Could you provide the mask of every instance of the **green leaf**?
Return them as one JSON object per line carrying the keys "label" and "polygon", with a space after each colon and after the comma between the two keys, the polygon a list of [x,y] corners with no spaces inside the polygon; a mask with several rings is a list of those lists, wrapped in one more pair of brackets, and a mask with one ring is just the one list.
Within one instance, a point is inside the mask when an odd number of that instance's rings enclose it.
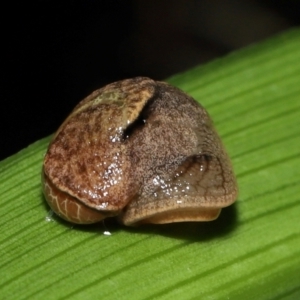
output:
{"label": "green leaf", "polygon": [[[49,210],[41,193],[40,176],[42,162],[49,138],[42,139],[15,155],[0,162],[0,205],[1,209],[0,264],[1,271],[0,284],[1,299],[293,299],[300,298],[300,117],[300,29],[295,29],[257,45],[242,50],[225,57],[170,78],[169,82],[183,89],[203,104],[211,115],[232,159],[239,185],[240,193],[236,204],[223,210],[218,220],[206,223],[187,223],[127,228],[110,221],[92,226],[73,226],[53,217],[52,221],[45,221]],[[105,230],[111,232],[111,236],[104,235]]]}

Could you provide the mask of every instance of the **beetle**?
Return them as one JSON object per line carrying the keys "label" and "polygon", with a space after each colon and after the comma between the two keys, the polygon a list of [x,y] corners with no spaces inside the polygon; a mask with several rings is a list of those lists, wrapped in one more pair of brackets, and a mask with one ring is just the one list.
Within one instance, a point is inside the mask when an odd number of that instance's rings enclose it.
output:
{"label": "beetle", "polygon": [[95,91],[79,103],[59,128],[52,139],[44,158],[42,173],[42,184],[45,197],[52,210],[62,218],[73,223],[86,224],[98,222],[108,217],[117,216],[121,223],[131,226],[147,223],[166,223],[192,221],[209,221],[217,218],[222,208],[232,204],[237,198],[238,188],[230,160],[206,110],[191,97],[179,89],[167,83],[153,80],[146,77],[136,77],[115,82]]}

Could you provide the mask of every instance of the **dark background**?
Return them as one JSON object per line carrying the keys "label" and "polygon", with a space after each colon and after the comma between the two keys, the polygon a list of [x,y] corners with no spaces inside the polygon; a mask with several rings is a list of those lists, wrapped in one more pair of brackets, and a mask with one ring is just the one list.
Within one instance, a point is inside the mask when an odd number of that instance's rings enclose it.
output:
{"label": "dark background", "polygon": [[128,77],[139,76],[148,76],[154,79],[163,79],[173,74],[224,55],[231,51],[266,38],[290,27],[299,25],[300,17],[300,1],[218,0],[156,0],[152,1],[138,0],[119,0],[51,1],[40,1],[4,1],[1,5],[1,78],[0,95],[1,99],[0,120],[0,160],[20,150],[33,142],[54,132],[71,110],[80,100],[91,92],[107,83]]}

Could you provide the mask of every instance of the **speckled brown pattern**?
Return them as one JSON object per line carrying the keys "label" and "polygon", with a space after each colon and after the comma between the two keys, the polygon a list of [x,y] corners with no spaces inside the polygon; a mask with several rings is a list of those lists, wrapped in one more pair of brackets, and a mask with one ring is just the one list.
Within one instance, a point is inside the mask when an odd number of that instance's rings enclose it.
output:
{"label": "speckled brown pattern", "polygon": [[[206,111],[193,99],[178,89],[162,82],[156,82],[148,78],[139,77],[113,83],[96,91],[79,103],[54,136],[44,160],[44,168],[45,176],[44,193],[53,210],[69,221],[77,223],[91,223],[91,217],[87,216],[84,222],[84,215],[89,208],[93,214],[97,211],[97,220],[113,215],[120,214],[119,218],[125,225],[131,225],[148,222],[159,223],[210,220],[217,217],[221,208],[231,204],[237,198],[237,186],[228,157]],[[67,213],[62,214],[58,199],[54,197],[54,187],[65,197],[60,197],[66,212],[66,194],[73,201],[74,219]],[[84,207],[80,211],[79,203]]]}

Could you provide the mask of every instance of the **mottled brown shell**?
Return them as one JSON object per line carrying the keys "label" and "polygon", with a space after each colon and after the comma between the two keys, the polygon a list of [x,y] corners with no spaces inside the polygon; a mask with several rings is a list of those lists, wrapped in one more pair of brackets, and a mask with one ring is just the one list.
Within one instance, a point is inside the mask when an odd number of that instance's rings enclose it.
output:
{"label": "mottled brown shell", "polygon": [[75,223],[94,223],[110,216],[118,216],[121,222],[128,226],[144,223],[165,223],[185,221],[207,221],[217,218],[222,208],[233,203],[237,196],[237,186],[229,159],[206,111],[193,99],[180,90],[166,83],[154,81],[148,78],[139,77],[110,84],[96,91],[79,103],[54,136],[45,157],[42,175],[45,196],[51,208],[62,218]]}

